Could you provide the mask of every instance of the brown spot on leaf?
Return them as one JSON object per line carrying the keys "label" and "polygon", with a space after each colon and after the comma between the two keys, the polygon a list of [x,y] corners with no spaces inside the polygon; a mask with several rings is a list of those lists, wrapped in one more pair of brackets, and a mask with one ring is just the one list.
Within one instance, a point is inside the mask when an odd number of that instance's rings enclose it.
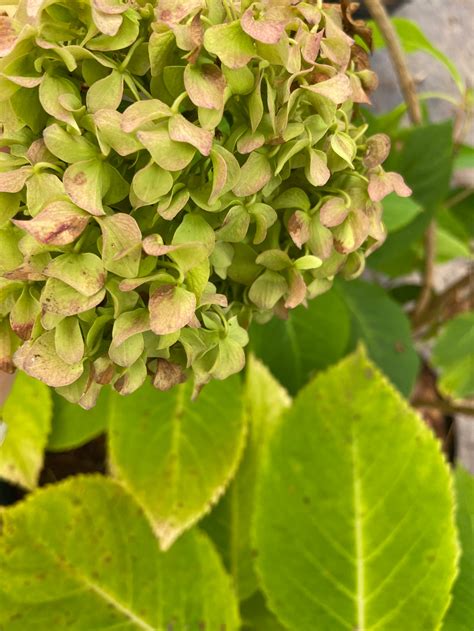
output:
{"label": "brown spot on leaf", "polygon": [[87,178],[84,172],[80,171],[73,177],[72,182],[77,185],[82,185],[86,183],[87,179]]}

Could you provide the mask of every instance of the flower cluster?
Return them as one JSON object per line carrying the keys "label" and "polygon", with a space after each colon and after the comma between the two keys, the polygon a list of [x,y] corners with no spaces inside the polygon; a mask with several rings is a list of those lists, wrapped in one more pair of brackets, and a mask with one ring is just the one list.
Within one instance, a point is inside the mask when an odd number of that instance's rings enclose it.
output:
{"label": "flower cluster", "polygon": [[20,368],[86,408],[93,405],[102,386],[111,383],[122,395],[135,391],[150,374],[157,389],[167,389],[193,373],[197,389],[212,378],[222,379],[244,367],[248,325],[253,317],[263,322],[276,314],[284,317],[287,311],[328,289],[338,272],[351,279],[362,272],[365,259],[384,239],[380,200],[390,191],[410,194],[399,175],[384,172],[381,164],[389,152],[388,138],[381,134],[369,138],[357,104],[369,102],[368,94],[377,84],[362,41],[368,31],[343,7],[291,0],[157,0],[22,0],[14,17],[0,16],[0,306],[0,370]]}

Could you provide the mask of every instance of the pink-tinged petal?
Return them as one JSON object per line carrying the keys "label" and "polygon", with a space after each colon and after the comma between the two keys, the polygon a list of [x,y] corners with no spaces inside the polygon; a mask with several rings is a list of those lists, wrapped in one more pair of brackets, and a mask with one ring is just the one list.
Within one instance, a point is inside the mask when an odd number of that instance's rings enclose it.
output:
{"label": "pink-tinged petal", "polygon": [[193,317],[196,306],[196,298],[194,294],[181,287],[177,287],[170,284],[166,284],[159,287],[152,292],[149,302],[150,318],[151,330],[158,335],[163,335],[178,331],[187,325]]}
{"label": "pink-tinged petal", "polygon": [[334,197],[320,207],[320,220],[323,225],[327,227],[333,227],[339,225],[344,221],[350,211],[346,206],[343,199],[339,197]]}
{"label": "pink-tinged petal", "polygon": [[213,131],[203,129],[193,124],[181,115],[173,116],[169,121],[169,135],[171,139],[176,142],[182,142],[190,144],[198,150],[202,155],[206,156],[210,155],[214,135]]}
{"label": "pink-tinged petal", "polygon": [[302,245],[308,241],[310,237],[310,217],[305,212],[297,210],[291,216],[288,222],[288,231],[293,241],[298,248],[301,249]]}
{"label": "pink-tinged petal", "polygon": [[70,202],[64,201],[56,201],[45,207],[40,213],[30,220],[13,220],[13,223],[30,234],[38,241],[45,244],[60,246],[69,244],[75,241],[85,229],[89,220],[89,215]]}
{"label": "pink-tinged petal", "polygon": [[16,193],[22,190],[28,178],[32,175],[33,171],[31,167],[22,167],[18,169],[4,172],[0,172],[0,192],[11,193]]}
{"label": "pink-tinged petal", "polygon": [[285,30],[288,17],[283,10],[279,11],[273,11],[273,16],[271,9],[260,19],[255,19],[252,6],[243,13],[240,21],[243,31],[256,40],[266,44],[277,44],[280,40]]}
{"label": "pink-tinged petal", "polygon": [[390,172],[386,174],[389,178],[394,191],[398,196],[403,197],[408,197],[412,195],[412,189],[407,186],[403,178],[400,174],[394,172]]}
{"label": "pink-tinged petal", "polygon": [[303,303],[306,297],[307,288],[302,275],[297,271],[292,269],[289,273],[289,288],[285,304],[285,308],[292,309]]}
{"label": "pink-tinged petal", "polygon": [[352,90],[350,81],[347,75],[340,73],[330,78],[315,84],[308,86],[304,86],[302,87],[329,99],[336,104],[341,104],[350,99],[352,95]]}
{"label": "pink-tinged petal", "polygon": [[11,21],[10,17],[4,15],[0,15],[0,57],[4,57],[10,52],[12,51],[15,45],[17,37]]}
{"label": "pink-tinged petal", "polygon": [[185,67],[184,76],[184,84],[189,97],[194,104],[199,107],[216,110],[221,110],[224,104],[224,93],[226,86],[226,82],[221,70],[214,64],[207,63],[200,65],[189,64]]}

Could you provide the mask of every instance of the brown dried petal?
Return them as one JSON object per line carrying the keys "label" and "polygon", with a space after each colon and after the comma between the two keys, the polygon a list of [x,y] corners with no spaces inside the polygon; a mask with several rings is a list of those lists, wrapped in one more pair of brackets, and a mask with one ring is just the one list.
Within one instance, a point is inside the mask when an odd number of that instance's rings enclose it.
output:
{"label": "brown dried petal", "polygon": [[389,136],[380,132],[371,137],[367,141],[367,147],[363,162],[367,168],[375,168],[385,161],[389,154],[391,146],[391,142]]}
{"label": "brown dried petal", "polygon": [[297,247],[301,249],[302,245],[308,241],[310,237],[310,217],[305,212],[297,210],[291,216],[288,222],[288,231],[293,241]]}
{"label": "brown dried petal", "polygon": [[176,385],[186,382],[186,374],[182,367],[176,364],[170,362],[164,359],[159,358],[157,361],[157,368],[153,383],[154,387],[161,391],[167,391]]}

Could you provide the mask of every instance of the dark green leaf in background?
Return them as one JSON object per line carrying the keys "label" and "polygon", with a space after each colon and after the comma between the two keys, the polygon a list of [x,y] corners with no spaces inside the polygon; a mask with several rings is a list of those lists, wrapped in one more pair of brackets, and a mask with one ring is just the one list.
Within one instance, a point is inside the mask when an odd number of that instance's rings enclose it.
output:
{"label": "dark green leaf in background", "polygon": [[338,282],[336,286],[338,291],[351,315],[353,324],[352,349],[360,340],[364,343],[371,358],[399,390],[406,396],[410,394],[416,379],[419,367],[419,360],[412,341],[409,320],[399,305],[386,294],[382,287],[358,280],[349,282]]}
{"label": "dark green leaf in background", "polygon": [[350,316],[345,303],[334,289],[308,302],[308,307],[301,306],[290,312],[287,320],[274,319],[263,325],[253,324],[250,332],[251,346],[255,353],[271,371],[274,376],[293,394],[308,381],[311,374],[332,364],[342,357],[348,346],[350,335]]}
{"label": "dark green leaf in background", "polygon": [[451,320],[444,326],[435,342],[432,355],[432,363],[440,374],[438,386],[444,395],[454,398],[465,398],[474,395],[474,311],[462,314]]}
{"label": "dark green leaf in background", "polygon": [[[419,263],[421,259],[414,248],[415,244],[421,239],[431,219],[439,206],[446,198],[449,192],[453,161],[452,121],[430,124],[404,130],[393,146],[392,153],[386,164],[387,169],[399,172],[414,192],[410,201],[419,205],[423,212],[415,214],[411,223],[403,225],[399,222],[398,228],[393,230],[382,247],[370,256],[368,263],[370,267],[392,276],[402,275],[411,272]],[[389,227],[393,216],[393,211],[389,211]]]}
{"label": "dark green leaf in background", "polygon": [[96,406],[88,411],[78,405],[69,402],[61,396],[52,391],[53,401],[53,412],[52,429],[48,441],[48,450],[55,451],[62,451],[79,447],[99,435],[107,429],[108,417],[109,390],[105,388],[100,393]]}

